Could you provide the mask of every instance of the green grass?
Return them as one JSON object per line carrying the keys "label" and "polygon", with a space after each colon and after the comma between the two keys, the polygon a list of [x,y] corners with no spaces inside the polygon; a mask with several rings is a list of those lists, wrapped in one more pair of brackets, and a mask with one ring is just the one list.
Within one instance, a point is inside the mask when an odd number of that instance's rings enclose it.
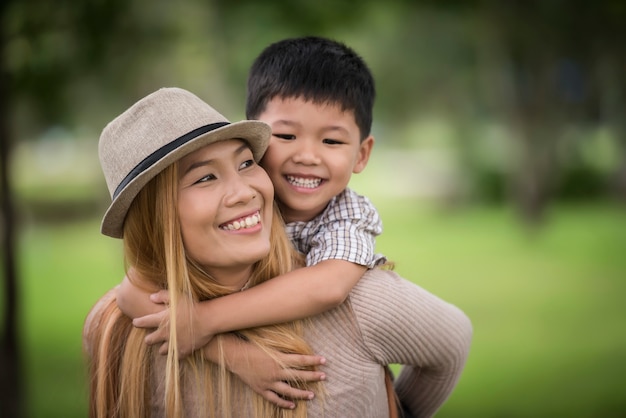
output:
{"label": "green grass", "polygon": [[458,387],[438,416],[447,417],[607,417],[622,415],[626,410],[622,379],[626,371],[626,310],[622,301],[626,288],[626,211],[606,206],[566,207],[554,209],[545,228],[533,231],[523,228],[508,210],[477,210],[448,214],[421,213],[408,203],[398,202],[392,206],[380,206],[386,228],[378,247],[397,261],[397,272],[461,307],[473,321],[474,337],[470,358]]}
{"label": "green grass", "polygon": [[[407,200],[375,201],[384,219],[385,231],[378,241],[378,249],[397,263],[396,271],[463,309],[473,321],[474,339],[466,369],[456,390],[437,416],[444,417],[610,417],[626,413],[622,379],[626,372],[626,309],[622,306],[626,289],[626,211],[608,205],[559,207],[553,210],[545,227],[537,232],[524,229],[508,209],[485,208],[445,213],[419,209],[420,205]],[[98,220],[67,225],[27,228],[20,242],[21,256],[20,260],[24,358],[28,393],[29,417],[86,417],[86,382],[81,347],[81,331],[83,318],[97,298],[121,279],[122,267],[120,242],[100,235]]]}
{"label": "green grass", "polygon": [[95,221],[70,225],[33,228],[28,229],[21,240],[22,301],[24,330],[23,337],[28,417],[87,417],[87,393],[85,373],[81,344],[81,333],[83,321],[89,309],[102,294],[121,280],[122,275],[121,242],[99,235],[99,224]]}

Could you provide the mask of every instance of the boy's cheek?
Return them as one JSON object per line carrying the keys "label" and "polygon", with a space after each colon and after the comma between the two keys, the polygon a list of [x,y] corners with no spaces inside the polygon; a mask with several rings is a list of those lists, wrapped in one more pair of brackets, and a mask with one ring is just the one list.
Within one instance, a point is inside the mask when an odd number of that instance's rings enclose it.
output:
{"label": "boy's cheek", "polygon": [[264,169],[271,175],[271,172],[273,168],[278,166],[277,155],[268,148],[263,158],[260,160],[259,165]]}

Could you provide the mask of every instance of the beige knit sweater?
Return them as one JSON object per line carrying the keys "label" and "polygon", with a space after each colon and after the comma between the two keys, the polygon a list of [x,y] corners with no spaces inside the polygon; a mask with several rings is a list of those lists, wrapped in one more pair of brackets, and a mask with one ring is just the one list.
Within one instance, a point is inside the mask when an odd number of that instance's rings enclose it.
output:
{"label": "beige knit sweater", "polygon": [[323,369],[327,376],[326,388],[327,395],[324,401],[312,400],[309,409],[311,417],[375,418],[388,417],[388,406],[384,383],[383,365],[397,363],[405,365],[395,382],[395,388],[401,401],[414,417],[431,417],[450,395],[462,372],[469,350],[472,333],[471,323],[462,311],[390,271],[374,269],[366,273],[353,290],[345,303],[337,308],[315,317],[307,336],[316,353],[326,357],[327,363]]}
{"label": "beige knit sweater", "polygon": [[[367,272],[352,291],[347,301],[335,309],[314,317],[306,331],[306,335],[316,353],[324,356],[328,360],[323,368],[327,378],[324,384],[326,394],[309,402],[309,418],[388,418],[388,404],[384,381],[384,365],[394,363],[405,365],[395,382],[398,397],[414,417],[428,417],[433,415],[450,395],[461,374],[468,354],[472,333],[471,323],[462,311],[390,271],[375,269]],[[160,384],[163,380],[164,357],[156,355],[152,412],[155,417],[162,416],[163,389]],[[188,410],[193,410],[192,405],[196,396],[201,396],[196,385],[189,385],[185,395]],[[86,326],[97,319],[98,306],[115,295],[111,292],[97,303],[89,316]],[[243,414],[237,416],[246,417],[244,403],[237,403]],[[89,341],[85,345],[89,352]]]}

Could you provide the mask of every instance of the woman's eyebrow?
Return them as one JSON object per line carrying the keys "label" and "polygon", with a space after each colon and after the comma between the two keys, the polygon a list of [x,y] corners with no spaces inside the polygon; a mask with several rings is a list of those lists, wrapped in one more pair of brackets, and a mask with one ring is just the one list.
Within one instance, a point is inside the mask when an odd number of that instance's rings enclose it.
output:
{"label": "woman's eyebrow", "polygon": [[246,149],[250,149],[250,148],[247,142],[243,141],[245,142],[241,144],[241,146],[236,149],[234,153],[236,155],[238,155],[245,151]]}
{"label": "woman's eyebrow", "polygon": [[193,163],[187,168],[183,174],[184,175],[185,175],[194,170],[198,168],[212,164],[214,160],[212,159],[208,159],[210,160],[205,160],[197,161]]}
{"label": "woman's eyebrow", "polygon": [[[191,171],[197,168],[209,165],[213,163],[214,159],[209,159],[205,160],[197,161],[193,163],[185,170],[184,175],[188,174]],[[247,149],[249,149],[249,145],[247,143],[243,143],[232,153],[236,156],[238,156],[239,155]]]}

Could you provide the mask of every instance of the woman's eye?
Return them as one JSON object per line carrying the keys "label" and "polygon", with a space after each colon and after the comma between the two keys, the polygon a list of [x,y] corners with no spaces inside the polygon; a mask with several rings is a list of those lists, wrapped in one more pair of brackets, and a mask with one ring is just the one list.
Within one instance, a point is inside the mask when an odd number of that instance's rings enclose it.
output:
{"label": "woman's eye", "polygon": [[209,175],[204,176],[196,181],[194,184],[203,183],[216,179],[216,176],[212,174],[207,174]]}
{"label": "woman's eye", "polygon": [[239,168],[242,169],[248,168],[254,165],[255,165],[255,163],[253,159],[252,159],[244,161]]}
{"label": "woman's eye", "polygon": [[296,139],[295,135],[289,134],[273,134],[275,137],[286,140],[292,140]]}

